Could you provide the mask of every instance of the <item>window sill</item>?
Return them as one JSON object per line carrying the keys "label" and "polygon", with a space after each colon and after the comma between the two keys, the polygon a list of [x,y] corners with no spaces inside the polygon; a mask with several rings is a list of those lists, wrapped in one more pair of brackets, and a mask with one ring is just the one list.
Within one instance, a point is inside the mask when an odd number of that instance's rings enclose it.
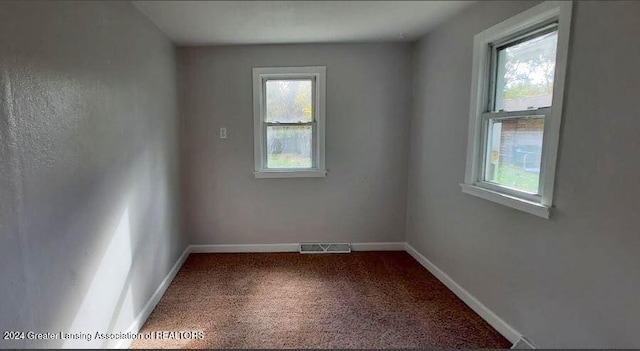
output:
{"label": "window sill", "polygon": [[254,172],[255,179],[276,178],[322,178],[326,177],[327,171],[323,170],[302,170],[298,171],[258,171]]}
{"label": "window sill", "polygon": [[544,218],[549,219],[551,207],[541,205],[541,204],[505,194],[469,184],[460,184],[463,193],[464,193],[478,197],[491,201],[525,212]]}

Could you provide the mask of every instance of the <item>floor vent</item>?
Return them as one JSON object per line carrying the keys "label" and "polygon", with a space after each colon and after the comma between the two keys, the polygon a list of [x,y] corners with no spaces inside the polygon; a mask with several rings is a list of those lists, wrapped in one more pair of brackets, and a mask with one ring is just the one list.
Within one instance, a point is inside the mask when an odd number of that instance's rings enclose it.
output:
{"label": "floor vent", "polygon": [[303,254],[331,253],[351,253],[351,247],[349,243],[300,243],[300,253]]}

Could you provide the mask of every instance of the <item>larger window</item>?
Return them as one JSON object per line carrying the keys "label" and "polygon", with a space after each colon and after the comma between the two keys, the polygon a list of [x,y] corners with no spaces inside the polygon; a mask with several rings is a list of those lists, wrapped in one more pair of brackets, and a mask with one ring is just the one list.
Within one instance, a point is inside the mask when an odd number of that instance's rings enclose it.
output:
{"label": "larger window", "polygon": [[468,156],[465,182],[462,186],[464,192],[548,218],[552,200],[555,168],[560,124],[572,2],[547,1],[477,35],[474,40],[474,58]]}
{"label": "larger window", "polygon": [[325,163],[325,139],[324,135],[325,97],[325,87],[326,67],[279,67],[275,68],[253,68],[254,100],[254,140],[255,178],[320,177],[326,176]]}

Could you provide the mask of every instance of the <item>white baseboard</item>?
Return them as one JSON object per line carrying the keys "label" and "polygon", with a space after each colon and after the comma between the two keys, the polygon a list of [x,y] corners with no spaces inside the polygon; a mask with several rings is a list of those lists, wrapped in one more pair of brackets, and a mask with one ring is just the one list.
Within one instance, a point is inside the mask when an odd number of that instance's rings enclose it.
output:
{"label": "white baseboard", "polygon": [[516,342],[512,345],[511,349],[536,349],[536,346],[531,343],[530,341],[523,337],[518,341]]}
{"label": "white baseboard", "polygon": [[[265,253],[288,252],[299,252],[299,243],[284,243],[282,244],[233,244],[211,245],[191,245],[190,247],[191,253]],[[351,246],[354,251],[405,251],[405,242],[370,242],[368,243],[351,243]]]}
{"label": "white baseboard", "polygon": [[405,242],[372,242],[370,243],[351,243],[351,247],[353,251],[405,251]]}
{"label": "white baseboard", "polygon": [[406,251],[437,278],[465,303],[503,336],[512,343],[516,343],[523,335],[509,325],[492,311],[478,300],[449,276],[429,260],[406,242]]}
{"label": "white baseboard", "polygon": [[[127,330],[127,333],[138,333],[140,329],[144,324],[166,291],[172,281],[180,269],[190,253],[190,247],[188,246],[183,252],[167,275],[145,305],[141,311],[136,317],[131,325]],[[127,339],[121,339],[115,346],[115,348],[122,349],[129,347],[133,340]]]}
{"label": "white baseboard", "polygon": [[299,250],[299,243],[284,243],[282,244],[234,244],[212,245],[190,245],[191,253],[253,253],[298,252]]}

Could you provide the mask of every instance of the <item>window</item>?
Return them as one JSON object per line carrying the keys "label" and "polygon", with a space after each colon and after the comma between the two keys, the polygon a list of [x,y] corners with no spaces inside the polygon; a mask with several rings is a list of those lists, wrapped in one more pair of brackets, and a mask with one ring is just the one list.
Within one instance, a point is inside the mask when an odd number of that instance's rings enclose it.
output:
{"label": "window", "polygon": [[276,68],[253,68],[254,127],[255,178],[325,177],[326,173],[325,166],[325,139],[324,135],[325,125],[325,87],[326,67],[280,67]]}
{"label": "window", "polygon": [[547,1],[489,29],[475,36],[469,138],[465,182],[461,185],[463,192],[547,218],[551,208],[560,125],[572,3],[559,1]]}

